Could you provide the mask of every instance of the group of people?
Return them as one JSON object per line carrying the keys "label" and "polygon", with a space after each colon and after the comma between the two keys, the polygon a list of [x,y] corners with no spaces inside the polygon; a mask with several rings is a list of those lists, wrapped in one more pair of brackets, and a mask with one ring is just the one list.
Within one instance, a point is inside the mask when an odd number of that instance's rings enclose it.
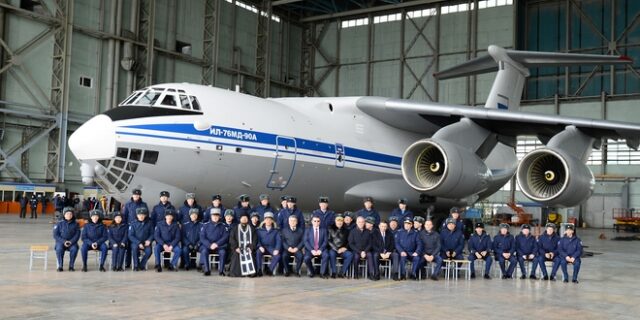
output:
{"label": "group of people", "polygon": [[[74,271],[75,258],[79,249],[83,262],[82,270],[87,271],[87,255],[90,250],[100,251],[99,271],[103,271],[108,249],[112,251],[112,271],[121,271],[128,267],[136,271],[145,270],[153,250],[156,271],[162,272],[165,265],[170,271],[198,269],[206,276],[211,275],[211,256],[215,257],[218,274],[236,277],[249,276],[275,275],[280,271],[286,276],[301,276],[301,267],[304,262],[309,277],[338,278],[348,277],[350,268],[367,265],[369,280],[380,280],[380,263],[390,264],[393,280],[419,279],[428,265],[432,271],[430,278],[437,281],[445,259],[457,263],[464,259],[471,262],[471,278],[475,278],[475,260],[484,260],[484,279],[491,279],[490,272],[494,258],[498,262],[503,279],[510,279],[518,264],[522,272],[521,278],[526,278],[525,262],[531,262],[529,278],[536,279],[537,266],[541,269],[544,280],[555,280],[556,273],[561,266],[565,283],[569,280],[567,265],[573,265],[573,282],[577,284],[583,246],[572,225],[568,225],[564,238],[557,235],[554,224],[547,224],[545,233],[536,238],[531,234],[529,225],[522,225],[520,233],[515,237],[509,233],[510,225],[501,224],[499,234],[492,238],[485,232],[483,223],[476,223],[474,232],[468,242],[468,256],[464,256],[465,239],[462,231],[464,226],[458,208],[452,208],[440,231],[436,231],[433,221],[412,213],[407,207],[407,199],[400,199],[387,220],[381,220],[371,197],[366,197],[359,211],[340,214],[330,210],[328,197],[319,197],[317,209],[312,212],[309,226],[305,225],[304,216],[296,206],[297,199],[292,196],[282,196],[279,211],[271,206],[269,195],[260,195],[259,204],[252,208],[249,195],[241,195],[234,209],[225,209],[220,195],[213,195],[210,205],[204,209],[195,201],[195,194],[188,193],[183,205],[177,210],[169,200],[170,194],[166,191],[160,192],[160,202],[150,210],[141,197],[141,191],[136,189],[120,212],[115,212],[111,226],[107,228],[102,222],[102,213],[99,209],[90,211],[90,221],[81,229],[75,220],[73,208],[64,208],[64,219],[56,224],[53,231],[58,270],[62,272],[64,251],[70,251],[69,271]],[[552,262],[552,269],[549,277],[546,261]],[[359,272],[352,272],[357,279]],[[82,246],[77,245],[82,237]],[[200,260],[195,261],[199,252]]]}

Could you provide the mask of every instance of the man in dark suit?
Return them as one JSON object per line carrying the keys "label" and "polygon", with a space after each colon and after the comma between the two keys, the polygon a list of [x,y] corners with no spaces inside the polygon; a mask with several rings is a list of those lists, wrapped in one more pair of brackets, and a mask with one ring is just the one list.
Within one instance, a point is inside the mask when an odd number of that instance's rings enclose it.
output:
{"label": "man in dark suit", "polygon": [[312,223],[312,228],[306,229],[304,241],[305,245],[305,254],[304,261],[307,267],[309,277],[312,278],[315,276],[315,271],[313,265],[313,258],[320,258],[321,262],[320,274],[324,277],[328,278],[327,270],[328,262],[327,239],[327,233],[326,229],[320,228],[321,220],[319,216],[314,216],[311,221]]}
{"label": "man in dark suit", "polygon": [[388,223],[385,221],[381,221],[378,229],[373,231],[371,235],[372,249],[369,253],[368,262],[370,263],[369,268],[373,272],[370,272],[370,279],[376,281],[380,280],[380,259],[391,261],[391,256],[395,248],[394,235],[388,231]]}

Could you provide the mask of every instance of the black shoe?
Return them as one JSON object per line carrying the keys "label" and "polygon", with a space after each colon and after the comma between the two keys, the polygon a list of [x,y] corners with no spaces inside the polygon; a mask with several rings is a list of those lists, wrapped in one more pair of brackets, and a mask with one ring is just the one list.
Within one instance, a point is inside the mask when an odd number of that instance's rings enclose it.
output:
{"label": "black shoe", "polygon": [[522,279],[526,279],[527,278],[526,275],[523,275],[519,278]]}
{"label": "black shoe", "polygon": [[256,275],[258,276],[256,277],[262,277],[263,275],[262,271],[257,271]]}
{"label": "black shoe", "polygon": [[339,272],[337,276],[338,278],[342,278],[341,279],[345,277],[345,275],[341,272]]}
{"label": "black shoe", "polygon": [[378,274],[374,275],[375,282],[376,281],[377,281],[381,279],[380,274]]}
{"label": "black shoe", "polygon": [[564,283],[568,283],[569,282],[568,279],[564,279],[563,282]]}
{"label": "black shoe", "polygon": [[190,269],[189,265],[188,267],[187,265],[184,269],[186,270],[184,271],[189,271]]}
{"label": "black shoe", "polygon": [[556,280],[556,278],[555,277],[551,277],[550,280],[551,281],[555,282]]}
{"label": "black shoe", "polygon": [[202,274],[205,276],[210,276],[211,274],[211,272],[209,271],[207,271]]}
{"label": "black shoe", "polygon": [[290,276],[290,272],[289,272],[285,270],[284,273],[284,277],[289,277]]}
{"label": "black shoe", "polygon": [[226,276],[224,272],[219,272],[219,276],[223,276],[222,277]]}
{"label": "black shoe", "polygon": [[161,266],[157,266],[156,269],[157,272],[159,273],[163,271]]}
{"label": "black shoe", "polygon": [[489,274],[485,274],[484,277],[484,279],[486,279],[490,280],[491,278]]}
{"label": "black shoe", "polygon": [[334,272],[331,276],[332,279],[336,279],[337,276]]}
{"label": "black shoe", "polygon": [[176,266],[170,266],[169,269],[170,271],[177,272],[179,271],[179,268]]}
{"label": "black shoe", "polygon": [[75,269],[73,267],[69,267],[68,270],[70,272],[75,272]]}
{"label": "black shoe", "polygon": [[63,272],[63,268],[62,267],[58,267],[57,270],[57,272]]}
{"label": "black shoe", "polygon": [[547,276],[543,276],[543,280],[549,280],[549,277]]}
{"label": "black shoe", "polygon": [[118,271],[123,272],[124,270],[124,268],[118,268]]}
{"label": "black shoe", "polygon": [[533,280],[537,280],[538,278],[534,275],[530,275],[530,277],[529,278]]}
{"label": "black shoe", "polygon": [[329,277],[329,274],[326,274],[326,273],[322,275],[322,278],[325,279],[329,279],[330,275]]}
{"label": "black shoe", "polygon": [[134,267],[132,270],[136,272],[140,271],[141,270],[137,267]]}
{"label": "black shoe", "polygon": [[105,270],[104,266],[100,266],[99,271],[102,272],[106,272],[106,268]]}
{"label": "black shoe", "polygon": [[438,281],[439,280],[437,276],[433,275],[429,278],[434,281]]}
{"label": "black shoe", "polygon": [[146,271],[146,267],[138,267],[138,270],[141,271]]}
{"label": "black shoe", "polygon": [[414,274],[410,274],[409,277],[410,280],[417,280],[416,276]]}
{"label": "black shoe", "polygon": [[507,275],[506,277],[507,279],[511,279],[514,278],[510,275]]}
{"label": "black shoe", "polygon": [[477,278],[476,277],[476,275],[475,274],[471,274],[470,278],[473,279]]}
{"label": "black shoe", "polygon": [[301,273],[299,270],[296,274],[296,275],[299,279],[301,277]]}
{"label": "black shoe", "polygon": [[83,271],[81,272],[87,272],[88,270],[87,266],[83,266],[81,270]]}
{"label": "black shoe", "polygon": [[577,284],[580,282],[576,279],[571,281],[574,283]]}
{"label": "black shoe", "polygon": [[392,277],[393,280],[395,281],[399,281],[400,279],[397,274],[394,274]]}
{"label": "black shoe", "polygon": [[112,271],[115,272],[119,271],[118,268],[114,267],[113,266]]}
{"label": "black shoe", "polygon": [[404,275],[400,277],[401,282],[402,281],[406,280],[406,275],[405,277]]}
{"label": "black shoe", "polygon": [[506,275],[502,275],[502,279],[507,279],[507,276]]}

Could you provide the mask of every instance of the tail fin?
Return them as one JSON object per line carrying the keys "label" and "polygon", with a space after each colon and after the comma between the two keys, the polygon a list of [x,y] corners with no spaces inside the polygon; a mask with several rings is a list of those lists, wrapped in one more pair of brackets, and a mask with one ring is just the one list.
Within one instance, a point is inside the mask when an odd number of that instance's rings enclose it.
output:
{"label": "tail fin", "polygon": [[477,58],[434,74],[437,79],[446,79],[477,74],[498,71],[490,92],[485,104],[485,108],[491,108],[517,110],[520,104],[525,78],[529,76],[529,68],[540,66],[563,66],[586,65],[617,64],[629,64],[633,61],[627,56],[618,56],[583,54],[540,52],[508,50],[491,44],[488,48],[489,55]]}

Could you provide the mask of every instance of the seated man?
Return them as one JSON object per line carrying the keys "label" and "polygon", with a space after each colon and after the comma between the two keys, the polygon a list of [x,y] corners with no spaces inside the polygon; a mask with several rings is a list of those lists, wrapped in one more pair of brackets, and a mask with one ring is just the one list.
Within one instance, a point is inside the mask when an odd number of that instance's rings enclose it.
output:
{"label": "seated man", "polygon": [[530,234],[530,226],[527,224],[523,224],[521,227],[521,233],[515,237],[516,244],[516,248],[517,260],[520,267],[521,273],[521,279],[526,279],[525,261],[529,261],[531,265],[531,269],[529,279],[538,279],[535,275],[535,261],[538,251],[536,238]]}
{"label": "seated man", "polygon": [[413,221],[413,223],[414,231],[419,233],[423,231],[424,230],[423,227],[425,220],[425,218],[421,216],[414,216]]}
{"label": "seated man", "polygon": [[262,276],[262,269],[264,257],[266,255],[271,255],[271,260],[269,266],[269,270],[267,274],[274,276],[277,271],[277,267],[281,258],[280,254],[282,246],[282,240],[279,232],[274,224],[274,214],[270,210],[263,213],[263,221],[260,228],[257,230],[258,236],[258,249],[256,253],[256,257],[258,270],[258,276]]}
{"label": "seated man", "polygon": [[[516,266],[515,245],[515,240],[513,236],[509,233],[509,225],[503,222],[500,226],[500,233],[494,237],[493,242],[493,250],[499,263],[501,269],[502,275],[502,279],[511,279],[514,270]],[[509,261],[509,266],[506,270],[505,261]]]}
{"label": "seated man", "polygon": [[370,257],[367,259],[371,263],[369,266],[371,276],[370,279],[376,281],[380,280],[380,259],[387,260],[391,262],[393,253],[395,249],[394,235],[388,231],[388,223],[385,221],[381,221],[378,229],[372,232],[372,249],[369,253]]}
{"label": "seated man", "polygon": [[304,247],[304,230],[298,227],[298,217],[292,214],[288,218],[288,226],[283,228],[281,231],[282,245],[282,263],[285,277],[289,276],[291,272],[289,262],[291,257],[295,257],[296,266],[295,273],[300,278],[300,270],[303,260],[302,248]]}
{"label": "seated man", "polygon": [[109,245],[112,251],[112,271],[124,271],[123,267],[124,259],[125,252],[128,245],[128,239],[127,235],[128,227],[127,225],[123,223],[123,216],[119,211],[115,211],[113,215],[113,222],[110,227],[108,231],[109,237]]}
{"label": "seated man", "polygon": [[445,222],[446,229],[445,227],[440,233],[441,241],[441,258],[449,260],[460,260],[464,259],[462,252],[464,245],[464,236],[462,232],[458,227],[457,221],[452,218],[448,218]]}
{"label": "seated man", "polygon": [[[154,252],[156,264],[156,272],[162,272],[161,257],[164,253],[174,252],[170,262],[169,270],[174,271],[178,271],[177,264],[182,252],[179,243],[180,245],[181,236],[180,229],[177,222],[174,222],[175,217],[175,213],[172,209],[165,212],[165,221],[158,222],[155,231],[155,236],[154,236],[156,243]],[[199,211],[196,207],[195,209]]]}
{"label": "seated man", "polygon": [[91,210],[90,215],[90,222],[86,224],[83,228],[81,237],[83,242],[81,249],[81,254],[83,262],[82,272],[87,272],[87,268],[88,250],[95,250],[100,251],[100,258],[99,269],[101,272],[105,272],[104,264],[108,250],[106,243],[108,236],[108,232],[105,226],[102,222],[101,216],[102,212],[99,210]]}
{"label": "seated man", "polygon": [[[151,248],[151,244],[154,238],[154,232],[152,223],[148,217],[148,209],[145,207],[140,207],[136,209],[136,220],[129,226],[128,235],[130,245],[134,271],[142,271],[146,270],[147,261],[150,257],[152,252]],[[140,250],[144,252],[142,259],[139,258],[139,254]]]}
{"label": "seated man", "polygon": [[[556,225],[552,223],[547,223],[545,233],[539,236],[537,243],[538,247],[537,266],[539,266],[543,276],[543,280],[550,280],[545,263],[547,261],[553,262],[552,263],[551,281],[555,281],[555,276],[560,263],[558,255],[558,244],[560,237],[555,233]],[[533,269],[535,270],[535,265]]]}
{"label": "seated man", "polygon": [[[369,230],[365,228],[365,218],[362,216],[358,216],[356,219],[356,227],[350,231],[348,242],[354,258],[353,262],[354,264],[354,268],[357,271],[358,267],[359,261],[364,260],[369,264],[367,260],[367,254],[371,249],[371,234]],[[359,277],[358,272],[355,272],[354,277],[356,280]],[[370,220],[370,222],[375,223],[375,217],[372,217],[373,220]]]}
{"label": "seated man", "polygon": [[417,232],[413,228],[413,220],[409,217],[405,217],[403,230],[399,231],[395,234],[395,240],[396,252],[394,255],[394,263],[393,263],[395,271],[393,277],[393,279],[397,281],[406,279],[406,265],[408,259],[412,262],[412,268],[410,276],[410,279],[417,279],[417,275],[420,265],[421,255],[423,248],[423,244]]}
{"label": "seated man", "polygon": [[393,216],[389,217],[389,224],[388,222],[389,227],[389,231],[393,234],[400,230],[398,223],[399,223],[399,218],[396,216]]}
{"label": "seated man", "polygon": [[[218,254],[218,269],[219,275],[223,276],[225,275],[224,271],[229,233],[224,222],[221,222],[221,210],[218,208],[214,208],[210,210],[211,220],[203,225],[200,231],[200,262],[203,267],[204,272],[204,276],[210,276],[211,274],[209,259],[209,254]],[[231,211],[229,217],[233,220],[233,210],[227,209]]]}
{"label": "seated man", "polygon": [[421,268],[428,263],[435,264],[431,277],[432,280],[437,281],[441,270],[443,260],[440,255],[441,249],[441,242],[439,233],[435,230],[434,225],[432,220],[426,220],[424,225],[425,229],[419,235],[421,241],[423,246],[422,251],[422,259],[419,268]]}
{"label": "seated man", "polygon": [[471,263],[471,278],[475,279],[475,267],[474,260],[484,260],[485,264],[484,273],[484,279],[491,279],[490,274],[490,270],[493,260],[491,256],[492,246],[491,237],[484,231],[484,223],[480,222],[475,224],[475,231],[470,238],[468,243],[469,255],[468,259]]}
{"label": "seated man", "polygon": [[568,264],[573,264],[573,269],[572,282],[578,284],[578,274],[580,270],[581,262],[581,256],[583,252],[583,248],[581,240],[575,235],[574,224],[567,224],[565,232],[565,236],[560,239],[558,245],[559,259],[564,277],[563,283],[567,283],[569,278],[567,267]]}
{"label": "seated man", "polygon": [[321,265],[320,269],[320,273],[323,277],[328,278],[328,275],[326,274],[328,262],[327,241],[326,229],[319,228],[321,221],[319,216],[314,216],[311,220],[312,225],[311,228],[306,229],[304,241],[305,245],[305,252],[304,261],[307,267],[309,277],[312,278],[315,276],[315,272],[312,260],[315,258],[320,258]]}
{"label": "seated man", "polygon": [[53,237],[55,241],[55,247],[57,262],[57,272],[63,272],[63,260],[65,251],[70,251],[69,271],[74,271],[74,265],[78,250],[78,245],[77,243],[81,234],[80,228],[74,216],[74,209],[71,207],[67,207],[63,209],[64,219],[58,222],[53,229]]}
{"label": "seated man", "polygon": [[191,257],[196,257],[196,256],[200,249],[200,232],[202,228],[202,223],[198,221],[199,211],[196,207],[189,210],[190,221],[182,225],[181,233],[182,249],[182,263],[187,271],[196,267],[196,262],[192,261]]}
{"label": "seated man", "polygon": [[[352,261],[353,257],[352,253],[349,251],[348,244],[349,231],[344,224],[344,217],[340,214],[336,214],[335,220],[335,224],[329,227],[328,234],[329,256],[331,272],[331,277],[336,279],[336,274],[339,278],[343,278],[348,271]],[[338,256],[342,257],[343,263],[341,271],[337,273],[336,261]]]}

